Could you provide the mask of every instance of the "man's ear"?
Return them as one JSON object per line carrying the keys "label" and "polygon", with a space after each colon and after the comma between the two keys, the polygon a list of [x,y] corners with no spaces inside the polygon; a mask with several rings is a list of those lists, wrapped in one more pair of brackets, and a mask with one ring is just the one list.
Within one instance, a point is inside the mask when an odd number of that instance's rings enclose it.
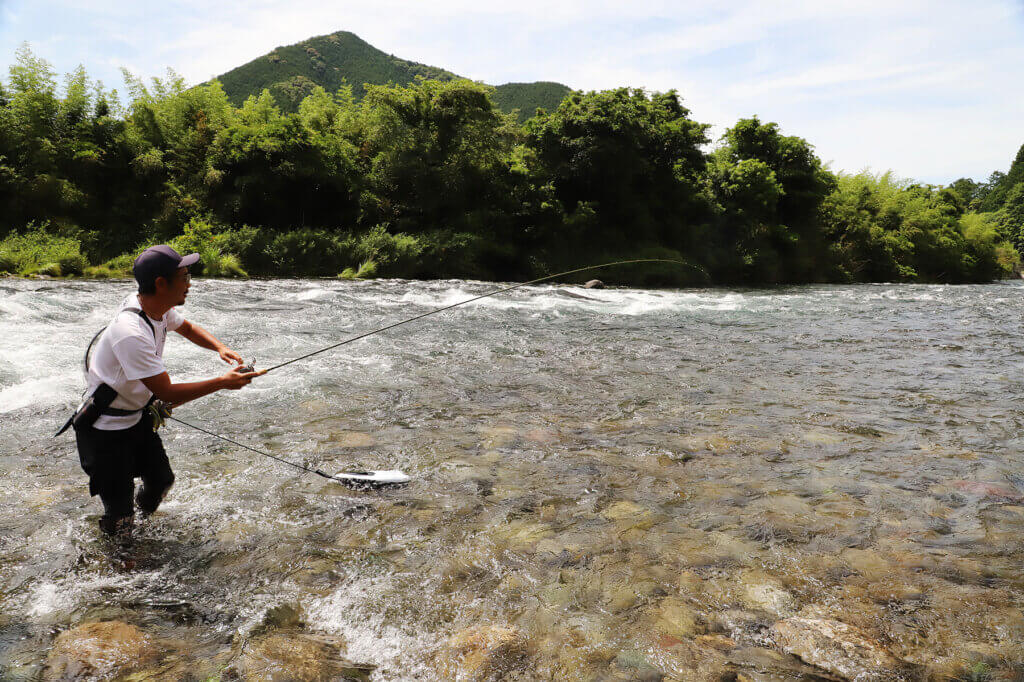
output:
{"label": "man's ear", "polygon": [[159,292],[162,290],[166,290],[169,285],[169,280],[163,276],[159,276],[154,279],[154,286],[157,292]]}

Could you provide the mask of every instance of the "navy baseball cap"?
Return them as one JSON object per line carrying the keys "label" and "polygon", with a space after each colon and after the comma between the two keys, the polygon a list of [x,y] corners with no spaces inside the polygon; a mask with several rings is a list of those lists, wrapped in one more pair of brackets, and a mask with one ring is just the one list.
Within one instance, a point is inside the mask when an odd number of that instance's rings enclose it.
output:
{"label": "navy baseball cap", "polygon": [[166,245],[158,245],[146,249],[135,259],[132,270],[136,281],[141,285],[146,285],[154,283],[157,277],[164,277],[169,280],[179,268],[191,266],[200,260],[199,253],[193,253],[183,257],[171,247]]}

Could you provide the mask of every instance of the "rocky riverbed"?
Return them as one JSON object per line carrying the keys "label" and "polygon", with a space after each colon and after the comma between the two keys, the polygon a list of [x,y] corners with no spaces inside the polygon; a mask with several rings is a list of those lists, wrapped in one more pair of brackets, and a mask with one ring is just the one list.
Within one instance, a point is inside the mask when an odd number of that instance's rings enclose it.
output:
{"label": "rocky riverbed", "polygon": [[[139,527],[129,553],[109,544],[96,530],[99,502],[89,497],[70,440],[49,438],[82,389],[78,366],[84,345],[131,287],[126,283],[6,281],[0,285],[0,678],[6,680],[95,679],[154,680],[537,680],[1011,680],[1024,678],[1024,461],[1020,283],[965,287],[907,286],[806,287],[767,291],[650,291],[541,287],[515,292],[383,334],[268,376],[244,391],[220,394],[181,409],[181,417],[285,458],[325,469],[400,468],[414,477],[404,488],[359,491],[306,475],[174,424],[163,433],[178,479],[165,507]],[[197,281],[183,312],[264,366],[490,288],[475,282]],[[172,338],[166,359],[173,376],[198,378],[221,371],[215,356]]]}

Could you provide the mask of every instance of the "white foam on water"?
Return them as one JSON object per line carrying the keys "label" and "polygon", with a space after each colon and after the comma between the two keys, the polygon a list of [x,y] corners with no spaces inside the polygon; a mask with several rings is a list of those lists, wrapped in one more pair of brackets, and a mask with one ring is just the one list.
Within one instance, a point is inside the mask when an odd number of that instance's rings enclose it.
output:
{"label": "white foam on water", "polygon": [[19,318],[31,317],[35,314],[32,308],[21,304],[14,301],[9,298],[0,299],[0,313],[12,316],[17,322]]}
{"label": "white foam on water", "polygon": [[334,296],[337,292],[322,288],[312,288],[293,294],[287,294],[287,297],[292,298],[295,300],[304,301],[316,300]]}
{"label": "white foam on water", "polygon": [[69,385],[68,377],[60,375],[54,375],[46,377],[29,380],[4,389],[0,391],[0,414],[6,413],[32,406],[46,406],[62,404],[69,401],[73,401],[77,396],[76,390]]}
{"label": "white foam on water", "polygon": [[35,618],[50,614],[58,610],[69,610],[73,602],[70,593],[56,583],[46,582],[34,588],[29,604],[28,615]]}
{"label": "white foam on water", "polygon": [[437,635],[411,634],[391,625],[385,624],[384,616],[372,607],[373,598],[388,590],[393,582],[387,578],[355,580],[326,597],[309,602],[306,610],[307,622],[316,628],[343,635],[347,645],[347,658],[355,662],[370,663],[379,667],[374,676],[387,680],[401,680],[419,677],[415,673],[429,674],[429,670],[423,667],[424,654],[437,639]]}
{"label": "white foam on water", "polygon": [[145,574],[137,574],[130,576],[109,575],[87,579],[75,578],[73,585],[64,580],[42,582],[33,587],[28,598],[28,616],[38,621],[48,622],[54,617],[63,618],[69,615],[89,594],[112,588],[126,588],[143,578]]}
{"label": "white foam on water", "polygon": [[[582,310],[599,313],[639,316],[647,314],[679,311],[684,312],[707,310],[720,311],[731,311],[743,309],[749,306],[752,297],[737,293],[700,293],[623,290],[603,290],[599,293],[581,288],[570,287],[561,289],[541,288],[526,288],[508,296],[494,296],[468,304],[498,310],[510,310],[561,311]],[[398,302],[440,308],[469,300],[478,294],[471,294],[457,287],[439,293],[423,291],[405,293]],[[573,296],[565,296],[562,292],[569,293]]]}

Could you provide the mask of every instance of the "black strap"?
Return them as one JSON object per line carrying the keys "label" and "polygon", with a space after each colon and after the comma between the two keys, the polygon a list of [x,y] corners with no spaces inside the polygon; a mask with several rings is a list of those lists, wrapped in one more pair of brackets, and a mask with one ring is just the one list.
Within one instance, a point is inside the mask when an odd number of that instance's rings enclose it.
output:
{"label": "black strap", "polygon": [[129,416],[139,413],[146,408],[141,408],[133,410],[128,410],[109,407],[102,410],[100,414],[111,416]]}
{"label": "black strap", "polygon": [[152,323],[147,315],[139,308],[126,308],[121,311],[122,312],[125,310],[129,310],[139,315],[150,329],[154,336],[154,341],[156,338],[156,334],[155,329]]}
{"label": "black strap", "polygon": [[151,397],[144,407],[133,410],[128,410],[117,408],[107,407],[101,411],[102,414],[110,416],[128,416],[136,414],[145,410],[156,401],[156,396],[151,396]]}

